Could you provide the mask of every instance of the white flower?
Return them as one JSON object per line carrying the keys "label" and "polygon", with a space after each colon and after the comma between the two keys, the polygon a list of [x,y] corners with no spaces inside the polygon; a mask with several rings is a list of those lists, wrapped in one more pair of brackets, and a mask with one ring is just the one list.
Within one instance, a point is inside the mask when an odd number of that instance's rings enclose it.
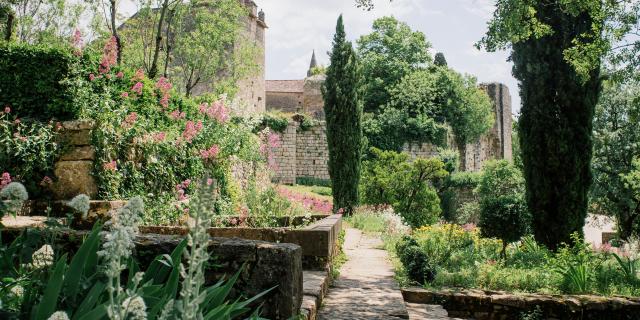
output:
{"label": "white flower", "polygon": [[83,218],[85,218],[90,208],[90,200],[88,196],[83,194],[80,194],[73,198],[68,204],[68,206],[72,208],[78,212],[79,213],[81,213]]}
{"label": "white flower", "polygon": [[128,319],[135,320],[147,320],[146,305],[143,299],[139,296],[134,297],[129,297],[125,299],[123,303],[123,307],[126,311],[126,314],[129,316]]}
{"label": "white flower", "polygon": [[54,313],[47,319],[50,320],[69,320],[69,318],[67,314],[63,311],[58,311]]}
{"label": "white flower", "polygon": [[47,244],[43,246],[32,254],[32,261],[31,266],[35,269],[41,269],[46,268],[52,265],[54,261],[54,252],[51,246]]}
{"label": "white flower", "polygon": [[13,296],[20,299],[21,298],[23,297],[24,293],[24,289],[22,286],[18,285],[11,287],[10,291]]}

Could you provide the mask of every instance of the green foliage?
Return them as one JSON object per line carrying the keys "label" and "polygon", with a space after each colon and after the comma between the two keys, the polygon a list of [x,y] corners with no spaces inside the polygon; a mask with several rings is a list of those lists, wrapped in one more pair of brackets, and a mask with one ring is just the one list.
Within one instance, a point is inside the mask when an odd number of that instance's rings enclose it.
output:
{"label": "green foliage", "polygon": [[499,0],[487,34],[480,44],[489,50],[512,47],[511,59],[514,63],[514,76],[519,80],[523,105],[518,125],[527,191],[527,204],[533,216],[533,228],[536,239],[552,249],[557,249],[561,242],[570,242],[570,234],[582,231],[587,213],[588,192],[591,184],[592,132],[592,121],[600,90],[600,68],[602,56],[606,53],[603,29],[609,6],[623,6],[621,2],[603,2],[598,0],[580,1],[531,1]]}
{"label": "green foliage", "polygon": [[477,139],[492,127],[494,121],[493,108],[492,104],[485,92],[479,89],[475,78],[461,75],[454,71],[446,68],[429,69],[413,71],[405,76],[395,85],[388,87],[389,101],[388,105],[380,107],[377,114],[371,115],[365,124],[365,132],[372,146],[389,150],[399,150],[405,143],[418,142],[428,142],[443,146],[447,132],[445,128],[445,124],[451,127],[456,138],[459,143],[467,143]]}
{"label": "green foliage", "polygon": [[404,236],[396,245],[396,251],[403,265],[410,280],[423,284],[432,282],[435,279],[436,271],[433,265],[431,265],[429,256],[423,251],[421,249],[416,241],[412,238],[408,236]]}
{"label": "green foliage", "polygon": [[611,216],[616,219],[620,238],[627,239],[633,235],[640,235],[640,190],[639,185],[633,183],[640,167],[634,164],[634,158],[640,157],[640,132],[636,128],[640,118],[640,83],[631,81],[624,83],[607,82],[597,107],[594,122],[594,156],[592,164],[594,178],[594,182],[591,192],[591,204],[597,212]]}
{"label": "green foliage", "polygon": [[285,131],[289,123],[289,119],[286,115],[279,113],[265,113],[262,118],[261,127],[267,127],[277,132],[281,133]]}
{"label": "green foliage", "polygon": [[357,42],[358,46],[358,54],[361,61],[363,77],[363,94],[364,108],[365,112],[378,112],[380,107],[386,105],[390,100],[389,89],[396,85],[407,75],[411,72],[427,65],[431,62],[431,57],[428,52],[430,45],[422,32],[414,31],[405,23],[399,21],[393,17],[383,17],[374,21],[372,33],[361,37]]}
{"label": "green foliage", "polygon": [[320,65],[321,66],[317,66],[310,69],[311,76],[321,75],[325,75],[326,73],[326,69],[328,69],[324,66]]}
{"label": "green foliage", "polygon": [[531,217],[527,209],[524,197],[524,181],[521,171],[506,160],[487,162],[483,170],[481,181],[478,187],[478,192],[480,199],[480,216],[479,225],[482,235],[486,237],[495,237],[503,240],[503,255],[508,243],[516,241],[529,232]]}
{"label": "green foliage", "polygon": [[[621,258],[622,264],[611,254],[606,251],[594,251],[575,234],[572,245],[564,245],[555,253],[538,243],[530,236],[525,237],[519,242],[511,244],[507,247],[507,259],[499,260],[502,245],[500,240],[480,238],[480,230],[469,225],[438,224],[414,230],[411,237],[398,242],[396,249],[399,257],[407,251],[406,247],[418,248],[422,253],[411,253],[417,257],[428,257],[428,261],[435,271],[435,278],[430,282],[420,283],[430,287],[456,287],[517,292],[533,292],[550,294],[569,293],[594,293],[606,295],[637,295],[640,291],[640,285],[626,277],[631,269],[628,263],[635,263],[637,268],[637,260]],[[416,262],[408,260],[402,262],[402,273],[406,275]]]}
{"label": "green foliage", "polygon": [[447,67],[448,65],[448,64],[444,55],[442,52],[437,52],[434,58],[434,65],[436,66],[443,67]]}
{"label": "green foliage", "polygon": [[330,187],[318,186],[314,186],[311,188],[311,192],[321,195],[326,196],[332,196],[332,190]]}
{"label": "green foliage", "polygon": [[310,186],[314,186],[331,187],[331,180],[321,179],[313,177],[296,177],[296,183],[297,185]]}
{"label": "green foliage", "polygon": [[1,44],[0,49],[0,91],[0,105],[10,107],[13,113],[19,117],[28,117],[47,121],[53,118],[64,120],[73,119],[82,103],[77,100],[82,98],[76,94],[75,79],[87,76],[86,70],[91,60],[86,56],[76,56],[67,48],[60,48],[48,46],[35,46],[19,44]]}
{"label": "green foliage", "polygon": [[51,194],[45,189],[51,181],[49,177],[53,177],[53,165],[63,148],[59,142],[59,133],[58,125],[52,122],[46,123],[22,119],[14,115],[14,109],[10,113],[0,112],[0,173],[7,173],[15,180],[23,183],[33,198],[47,198]]}
{"label": "green foliage", "polygon": [[327,139],[329,154],[329,173],[332,181],[334,210],[341,210],[348,215],[352,213],[359,201],[358,187],[360,179],[360,163],[362,155],[362,105],[360,100],[358,84],[361,78],[357,57],[351,43],[346,40],[342,16],[338,20],[330,57],[331,63],[327,71],[327,79],[322,89],[327,129]]}
{"label": "green foliage", "polygon": [[415,227],[431,224],[437,221],[441,212],[440,201],[436,192],[432,185],[433,181],[443,178],[448,175],[441,160],[434,158],[428,159],[418,158],[410,162],[408,154],[389,151],[382,151],[375,148],[371,150],[373,157],[363,163],[363,172],[361,188],[363,203],[374,205],[388,204],[392,206],[404,219],[410,226]]}

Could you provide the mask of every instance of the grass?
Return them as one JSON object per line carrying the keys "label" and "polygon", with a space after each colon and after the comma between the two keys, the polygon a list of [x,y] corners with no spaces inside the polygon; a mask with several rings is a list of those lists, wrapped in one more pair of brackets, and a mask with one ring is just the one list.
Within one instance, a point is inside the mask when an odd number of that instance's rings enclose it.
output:
{"label": "grass", "polygon": [[342,229],[339,235],[337,244],[339,253],[332,259],[330,270],[330,275],[333,280],[337,279],[339,277],[341,268],[348,259],[343,249],[345,238],[346,232]]}
{"label": "grass", "polygon": [[280,187],[294,192],[308,195],[322,200],[333,201],[333,199],[330,192],[332,188],[324,187],[314,186],[292,185],[294,186],[286,185],[280,185]]}

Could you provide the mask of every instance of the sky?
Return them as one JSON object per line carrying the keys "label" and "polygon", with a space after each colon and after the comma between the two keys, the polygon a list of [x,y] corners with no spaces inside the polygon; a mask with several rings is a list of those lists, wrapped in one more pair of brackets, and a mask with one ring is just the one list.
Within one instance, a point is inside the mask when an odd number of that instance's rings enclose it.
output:
{"label": "sky", "polygon": [[[254,0],[260,9],[265,12],[268,29],[266,33],[266,79],[273,80],[302,79],[306,76],[313,50],[315,49],[319,64],[326,65],[337,18],[342,12],[348,38],[355,42],[360,36],[371,32],[373,21],[380,17],[391,15],[406,23],[414,30],[423,32],[432,46],[432,57],[437,52],[443,52],[450,67],[460,72],[476,76],[479,82],[501,82],[509,87],[512,98],[512,111],[516,115],[520,108],[520,98],[517,92],[517,82],[511,74],[512,63],[507,60],[509,52],[495,52],[491,53],[477,50],[474,45],[486,33],[486,26],[493,13],[495,0],[392,0],[374,0],[375,7],[371,12],[356,8],[354,0]],[[123,14],[128,17],[137,11],[133,0],[123,0]]]}
{"label": "sky", "polygon": [[509,52],[498,52],[490,53],[475,49],[474,44],[486,33],[486,25],[494,10],[494,0],[394,0],[390,3],[386,0],[375,0],[376,8],[369,12],[356,8],[354,0],[254,0],[260,9],[264,10],[268,27],[266,35],[266,77],[270,80],[301,79],[306,75],[312,52],[315,48],[319,64],[328,65],[328,56],[338,14],[342,13],[348,38],[354,41],[362,35],[370,33],[373,21],[377,18],[391,15],[406,23],[414,30],[423,32],[432,46],[432,57],[437,52],[443,52],[450,67],[462,73],[466,73],[476,76],[480,82],[500,82],[508,85],[512,98],[514,115],[520,108],[520,99],[517,93],[517,82],[511,74],[512,63],[507,60]]}

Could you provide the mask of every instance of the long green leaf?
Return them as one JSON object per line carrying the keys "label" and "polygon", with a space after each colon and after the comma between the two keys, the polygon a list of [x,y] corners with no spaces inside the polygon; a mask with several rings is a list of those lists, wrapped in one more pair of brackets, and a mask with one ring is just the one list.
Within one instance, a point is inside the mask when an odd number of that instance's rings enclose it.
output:
{"label": "long green leaf", "polygon": [[100,298],[105,291],[106,285],[102,282],[96,282],[91,289],[81,304],[73,315],[72,320],[80,319],[90,312],[98,302]]}
{"label": "long green leaf", "polygon": [[105,305],[100,305],[82,317],[78,318],[78,320],[99,320],[104,318],[107,314],[107,309]]}
{"label": "long green leaf", "polygon": [[65,253],[57,262],[52,275],[49,279],[40,304],[38,306],[35,315],[35,320],[46,320],[49,316],[55,312],[59,296],[63,283],[67,257]]}
{"label": "long green leaf", "polygon": [[88,256],[92,250],[99,241],[99,236],[100,228],[95,228],[95,226],[90,234],[85,240],[77,252],[72,259],[66,274],[65,277],[65,283],[63,292],[66,297],[74,300],[79,291],[80,286],[80,282],[85,271],[85,267]]}

